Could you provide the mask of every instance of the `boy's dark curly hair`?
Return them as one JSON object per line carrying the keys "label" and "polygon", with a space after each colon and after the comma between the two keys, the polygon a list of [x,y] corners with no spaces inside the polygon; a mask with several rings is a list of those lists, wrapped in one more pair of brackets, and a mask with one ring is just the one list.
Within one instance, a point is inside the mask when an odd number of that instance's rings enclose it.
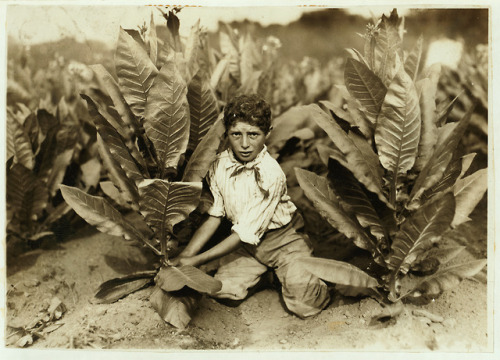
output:
{"label": "boy's dark curly hair", "polygon": [[241,95],[234,98],[229,102],[227,104],[224,109],[224,123],[226,130],[227,130],[238,121],[245,122],[251,125],[256,126],[264,132],[264,134],[268,134],[271,129],[271,109],[269,104],[261,97],[255,94],[249,95]]}

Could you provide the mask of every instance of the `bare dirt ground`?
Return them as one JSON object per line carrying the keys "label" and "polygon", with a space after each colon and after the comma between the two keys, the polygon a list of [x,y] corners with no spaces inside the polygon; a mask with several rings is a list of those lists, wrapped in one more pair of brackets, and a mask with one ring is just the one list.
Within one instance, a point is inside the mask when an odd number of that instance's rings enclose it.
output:
{"label": "bare dirt ground", "polygon": [[[459,286],[426,305],[406,304],[400,316],[390,321],[372,323],[371,319],[383,309],[373,298],[348,298],[333,292],[331,305],[318,316],[304,320],[286,312],[275,289],[266,289],[256,293],[237,307],[226,306],[208,297],[203,297],[196,315],[186,329],[178,330],[164,322],[151,306],[148,300],[152,287],[137,292],[112,304],[96,304],[93,297],[96,289],[103,281],[122,275],[107,264],[105,254],[117,254],[124,245],[123,239],[104,235],[87,226],[64,242],[46,244],[43,248],[8,258],[7,277],[7,315],[6,346],[14,349],[22,334],[14,328],[25,327],[43,313],[52,315],[43,336],[26,345],[33,349],[150,349],[166,351],[199,350],[241,350],[272,351],[296,350],[307,351],[320,350],[347,351],[358,350],[375,351],[379,350],[421,352],[482,352],[489,351],[488,322],[493,309],[487,309],[486,270],[476,278],[463,281]],[[461,226],[448,234],[445,241],[450,244],[458,244],[468,246],[460,260],[486,257],[487,234],[486,205],[484,200],[472,215],[472,221]],[[426,310],[431,315],[419,316],[413,312],[417,309]]]}

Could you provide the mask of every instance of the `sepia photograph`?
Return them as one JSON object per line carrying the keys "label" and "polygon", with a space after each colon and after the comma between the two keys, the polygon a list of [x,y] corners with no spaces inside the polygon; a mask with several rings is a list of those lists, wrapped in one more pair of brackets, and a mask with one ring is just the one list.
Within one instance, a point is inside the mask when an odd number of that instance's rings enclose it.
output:
{"label": "sepia photograph", "polygon": [[495,351],[495,259],[493,147],[487,134],[493,135],[492,90],[494,10],[489,2],[424,5],[400,3],[336,5],[333,1],[314,4],[304,2],[208,3],[33,2],[0,1],[5,30],[2,75],[4,188],[2,266],[3,349],[10,360],[58,350],[58,356],[114,356],[119,350],[216,357],[273,354],[331,357],[346,353],[476,354],[490,358]]}

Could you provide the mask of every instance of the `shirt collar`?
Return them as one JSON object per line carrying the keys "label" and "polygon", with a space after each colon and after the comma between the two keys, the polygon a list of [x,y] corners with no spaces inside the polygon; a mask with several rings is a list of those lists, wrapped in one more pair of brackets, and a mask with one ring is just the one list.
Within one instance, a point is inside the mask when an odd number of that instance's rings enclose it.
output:
{"label": "shirt collar", "polygon": [[265,156],[267,152],[267,147],[265,144],[263,148],[261,151],[256,157],[256,158],[249,162],[245,163],[243,163],[236,159],[236,158],[231,148],[227,149],[229,156],[230,161],[226,163],[226,168],[229,168],[235,166],[243,166],[247,168],[251,168],[257,165],[262,161]]}

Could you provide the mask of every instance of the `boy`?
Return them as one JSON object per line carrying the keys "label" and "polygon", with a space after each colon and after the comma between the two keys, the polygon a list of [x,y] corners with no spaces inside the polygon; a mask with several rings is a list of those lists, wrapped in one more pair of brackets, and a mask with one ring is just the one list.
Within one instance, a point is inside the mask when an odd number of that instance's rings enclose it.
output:
{"label": "boy", "polygon": [[[222,289],[214,296],[222,299],[241,300],[247,297],[249,289],[257,284],[261,276],[270,268],[274,270],[282,286],[282,296],[287,307],[290,311],[303,318],[319,313],[329,302],[328,288],[324,282],[295,264],[295,259],[312,256],[312,251],[304,235],[295,231],[303,226],[303,221],[287,194],[286,178],[278,163],[270,156],[265,145],[265,141],[271,131],[271,110],[266,101],[255,95],[243,95],[233,99],[224,109],[224,123],[230,148],[219,154],[209,170],[207,179],[214,199],[208,218],[195,233],[189,243],[179,256],[169,261],[173,265],[187,265],[198,266],[214,259],[220,258],[220,265],[214,277],[222,282]],[[205,252],[199,253],[220,225],[224,216],[232,222],[231,235]]]}

